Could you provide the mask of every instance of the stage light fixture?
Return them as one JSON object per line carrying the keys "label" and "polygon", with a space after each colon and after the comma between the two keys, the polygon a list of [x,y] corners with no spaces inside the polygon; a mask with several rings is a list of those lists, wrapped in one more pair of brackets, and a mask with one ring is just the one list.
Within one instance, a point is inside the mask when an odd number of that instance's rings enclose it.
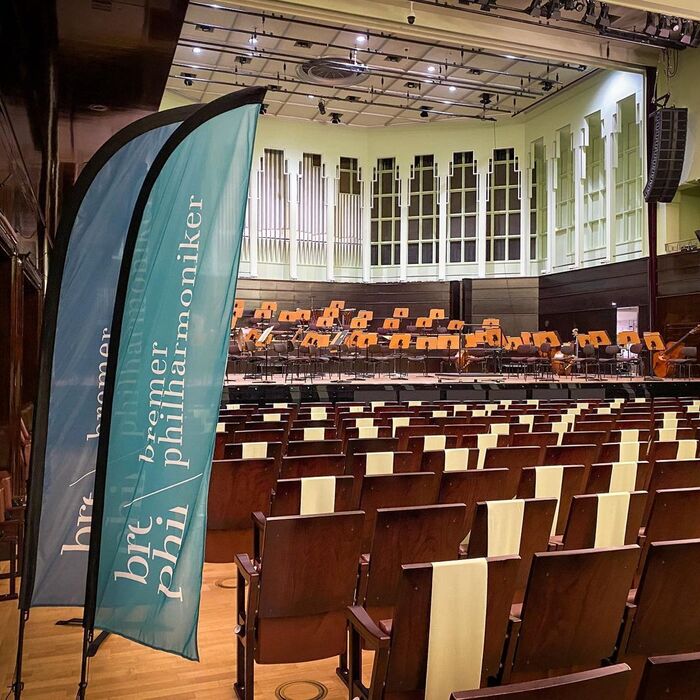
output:
{"label": "stage light fixture", "polygon": [[659,21],[658,37],[663,39],[667,39],[670,37],[671,31],[669,19],[667,16],[661,15]]}
{"label": "stage light fixture", "polygon": [[260,115],[263,115],[267,114],[267,113],[269,106],[267,103],[262,103],[260,109]]}
{"label": "stage light fixture", "polygon": [[254,32],[251,36],[248,41],[249,44],[254,46],[257,45],[258,41],[257,34]]}
{"label": "stage light fixture", "polygon": [[694,22],[690,20],[684,20],[682,27],[682,33],[680,39],[680,43],[684,45],[688,46],[692,45],[695,32],[696,28]]}
{"label": "stage light fixture", "polygon": [[357,35],[356,39],[356,43],[361,44],[365,43],[366,39],[366,36],[364,35]]}
{"label": "stage light fixture", "polygon": [[447,89],[451,92],[455,92],[457,88],[454,86],[452,85]]}
{"label": "stage light fixture", "polygon": [[647,12],[646,25],[644,31],[644,33],[652,37],[656,36],[659,30],[659,16],[655,13]]}
{"label": "stage light fixture", "polygon": [[561,0],[549,0],[542,9],[543,9],[543,16],[549,19],[554,19],[556,20],[561,19],[561,13],[562,7]]}
{"label": "stage light fixture", "polygon": [[600,14],[596,23],[596,27],[599,29],[606,29],[610,26],[611,22],[609,14],[609,6],[605,3],[601,3]]}
{"label": "stage light fixture", "polygon": [[429,116],[429,112],[430,108],[429,106],[423,105],[420,109],[420,117],[423,118],[428,118]]}
{"label": "stage light fixture", "polygon": [[526,11],[530,16],[538,18],[542,16],[542,8],[541,6],[542,0],[532,0],[530,5]]}
{"label": "stage light fixture", "polygon": [[318,110],[321,115],[325,115],[326,113],[326,106],[324,101],[323,100],[319,100],[318,105]]}
{"label": "stage light fixture", "polygon": [[595,0],[587,0],[585,12],[582,21],[587,24],[594,25],[596,24],[596,9],[597,9]]}
{"label": "stage light fixture", "polygon": [[202,53],[202,49],[199,47],[193,47],[193,49],[192,50],[195,55],[198,55]]}
{"label": "stage light fixture", "polygon": [[486,11],[490,11],[495,4],[496,0],[477,0],[477,4],[479,5],[481,10]]}
{"label": "stage light fixture", "polygon": [[544,92],[548,92],[551,91],[554,87],[554,85],[552,81],[546,79],[541,82],[541,87]]}
{"label": "stage light fixture", "polygon": [[342,114],[336,112],[332,112],[330,116],[331,116],[331,123],[334,124],[341,124]]}
{"label": "stage light fixture", "polygon": [[492,98],[491,94],[485,92],[481,94],[480,99],[480,103],[485,107],[490,104],[491,104],[492,100]]}

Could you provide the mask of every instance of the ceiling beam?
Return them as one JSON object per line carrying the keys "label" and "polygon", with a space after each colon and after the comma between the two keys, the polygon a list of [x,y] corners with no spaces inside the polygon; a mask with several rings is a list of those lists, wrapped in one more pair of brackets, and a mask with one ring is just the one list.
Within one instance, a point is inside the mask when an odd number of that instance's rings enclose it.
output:
{"label": "ceiling beam", "polygon": [[[431,6],[422,4],[415,6],[416,21],[414,25],[408,25],[407,18],[410,3],[405,0],[336,0],[332,3],[322,0],[219,0],[218,5],[250,8],[285,15],[292,15],[333,23],[343,23],[353,27],[407,35],[441,44],[464,45],[473,48],[512,53],[537,58],[584,64],[601,68],[631,70],[657,65],[659,50],[606,38],[577,29],[565,23],[540,26],[527,18],[522,21],[491,17],[486,11],[465,12],[447,4]],[[677,2],[694,3],[698,0],[677,0]]]}
{"label": "ceiling beam", "polygon": [[700,21],[700,3],[696,0],[614,0],[614,4],[623,7],[645,11],[655,12],[671,16]]}

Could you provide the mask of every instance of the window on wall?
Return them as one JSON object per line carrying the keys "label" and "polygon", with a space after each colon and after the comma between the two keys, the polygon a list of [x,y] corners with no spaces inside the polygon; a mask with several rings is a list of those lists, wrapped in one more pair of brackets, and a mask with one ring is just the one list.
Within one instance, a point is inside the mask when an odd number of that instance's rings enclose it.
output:
{"label": "window on wall", "polygon": [[476,171],[476,163],[472,152],[458,152],[453,155],[452,166],[452,172],[448,179],[448,188],[449,192],[448,207],[449,248],[448,259],[450,263],[467,263],[476,261],[478,179]]}
{"label": "window on wall", "polygon": [[533,144],[533,156],[531,176],[530,221],[530,260],[535,261],[543,261],[547,259],[548,206],[548,177],[544,141],[541,139]]}
{"label": "window on wall", "polygon": [[362,200],[360,175],[358,162],[357,158],[340,157],[336,215],[336,236],[335,255],[336,263],[341,266],[359,266],[361,262],[362,230]]}
{"label": "window on wall", "polygon": [[285,162],[283,150],[265,149],[261,165],[259,193],[258,245],[261,260],[265,262],[280,262],[284,260],[289,238],[288,177],[285,171]]}
{"label": "window on wall", "polygon": [[607,195],[605,159],[605,143],[602,132],[602,124],[600,112],[587,118],[588,132],[588,144],[585,149],[586,162],[584,186],[584,251],[589,252],[605,248],[606,236],[606,199]]}
{"label": "window on wall", "polygon": [[490,162],[490,183],[487,207],[486,234],[486,261],[516,261],[520,259],[521,214],[520,204],[518,163],[513,149],[496,149]]}
{"label": "window on wall", "polygon": [[569,263],[569,256],[574,255],[575,215],[574,154],[571,130],[567,128],[560,131],[558,135],[559,145],[559,156],[557,160],[557,185],[555,201],[556,214],[555,219],[555,239],[556,259],[559,264]]}
{"label": "window on wall", "polygon": [[375,266],[398,265],[400,261],[400,184],[397,175],[397,168],[394,158],[381,158],[377,163],[373,194],[371,216],[371,264]]}
{"label": "window on wall", "polygon": [[438,208],[437,203],[436,168],[433,155],[415,156],[412,176],[409,183],[408,241],[407,260],[408,264],[429,264],[438,262]]}
{"label": "window on wall", "polygon": [[640,142],[640,131],[636,116],[636,96],[630,96],[618,104],[620,126],[617,142],[617,167],[615,173],[615,222],[617,243],[627,243],[642,239],[642,176]]}

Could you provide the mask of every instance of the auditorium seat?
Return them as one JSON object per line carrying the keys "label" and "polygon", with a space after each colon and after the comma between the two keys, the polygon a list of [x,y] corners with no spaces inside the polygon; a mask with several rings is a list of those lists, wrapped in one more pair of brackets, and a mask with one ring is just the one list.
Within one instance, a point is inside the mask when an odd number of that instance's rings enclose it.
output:
{"label": "auditorium seat", "polygon": [[[507,700],[612,700],[624,697],[631,673],[627,664],[617,664],[609,667],[596,669],[540,680],[530,681],[470,691],[452,693],[450,700],[474,700],[500,698]],[[655,696],[655,700],[662,696]]]}
{"label": "auditorium seat", "polygon": [[685,654],[654,656],[647,659],[637,695],[635,700],[657,700],[661,698],[665,700],[692,700],[697,697],[698,688],[700,688],[700,652]]}
{"label": "auditorium seat", "polygon": [[[352,476],[330,476],[322,477],[283,479],[278,480],[273,490],[270,508],[270,515],[275,517],[290,515],[314,515],[326,512],[340,512],[353,510],[356,506],[356,501],[353,496],[353,484],[354,480]],[[320,483],[325,486],[327,490],[326,494],[314,497],[312,490],[308,488],[309,484],[314,485]],[[328,499],[329,510],[322,510],[315,506],[315,501],[325,501],[324,496],[328,498],[328,488],[333,495]]]}
{"label": "auditorium seat", "polygon": [[207,530],[205,550],[205,562],[233,562],[235,553],[244,552],[250,555],[253,551],[253,535],[251,513],[257,511],[268,513],[271,492],[277,480],[278,468],[273,457],[256,459],[229,459],[212,462],[207,510]]}
{"label": "auditorium seat", "polygon": [[375,524],[368,556],[363,556],[357,599],[357,604],[362,605],[377,625],[381,619],[392,618],[397,597],[402,565],[439,561],[456,560],[459,555],[459,548],[465,532],[467,509],[464,504],[443,504],[418,507],[382,508],[377,510]]}
{"label": "auditorium seat", "polygon": [[237,671],[234,688],[239,700],[253,700],[255,664],[276,664],[297,663],[338,656],[346,649],[346,610],[354,601],[362,528],[363,512],[352,511],[326,515],[268,518],[256,513],[256,520],[261,533],[260,551],[263,557],[257,561],[242,553],[236,555],[237,577],[237,612],[236,643]]}
{"label": "auditorium seat", "polygon": [[522,607],[511,619],[509,625],[508,646],[500,680],[504,683],[534,680],[598,667],[613,654],[640,549],[634,545],[618,548],[594,549],[535,553]]}
{"label": "auditorium seat", "polygon": [[281,462],[283,451],[283,445],[279,442],[270,442],[263,441],[259,442],[228,443],[225,447],[225,454],[224,459],[231,459],[235,460],[246,459],[251,459],[272,458],[278,467]]}
{"label": "auditorium seat", "polygon": [[633,675],[633,685],[627,697],[633,699],[640,681],[646,659],[652,656],[693,652],[700,649],[700,609],[697,604],[697,573],[700,569],[700,539],[689,539],[672,542],[654,542],[650,545],[639,584],[632,603],[627,603],[619,647],[615,659],[631,665]]}
{"label": "auditorium seat", "polygon": [[651,508],[657,490],[696,488],[700,486],[700,459],[693,460],[661,460],[654,462],[649,482],[647,504],[642,525],[646,526]]}
{"label": "auditorium seat", "polygon": [[573,496],[561,542],[561,549],[568,550],[609,547],[637,544],[647,495],[645,491],[577,495]]}
{"label": "auditorium seat", "polygon": [[557,504],[556,499],[531,499],[499,500],[477,503],[469,537],[467,552],[468,558],[485,557],[520,556],[516,578],[516,584],[513,603],[522,603],[533,555],[547,549]]}
{"label": "auditorium seat", "polygon": [[327,454],[338,454],[343,452],[343,444],[341,440],[337,439],[330,439],[319,441],[314,440],[306,441],[291,441],[286,444],[286,456],[309,456]]}
{"label": "auditorium seat", "polygon": [[322,476],[342,476],[345,472],[346,456],[343,454],[322,454],[318,455],[283,456],[280,468],[279,478],[284,479],[289,479]]}
{"label": "auditorium seat", "polygon": [[585,493],[601,493],[625,491],[640,491],[648,489],[652,466],[648,461],[631,462],[601,463],[592,465],[587,478]]}
{"label": "auditorium seat", "polygon": [[[367,700],[412,700],[425,697],[447,697],[452,689],[446,671],[457,672],[456,685],[464,687],[460,680],[468,676],[472,687],[484,686],[488,677],[497,675],[515,582],[517,558],[484,559],[477,559],[439,564],[426,563],[403,566],[393,620],[376,624],[361,606],[352,606],[347,613],[350,629],[348,656],[350,674],[349,683],[349,697]],[[440,647],[440,629],[447,627],[446,635],[459,634],[465,630],[476,630],[481,638],[474,643],[476,653],[467,663],[463,657],[451,664],[449,654],[452,649]],[[362,684],[362,647],[375,651],[369,689]],[[454,592],[456,588],[475,601],[472,606],[455,605]],[[450,591],[449,586],[456,577],[461,585]],[[440,592],[433,598],[433,586]],[[426,693],[426,685],[435,690]]]}

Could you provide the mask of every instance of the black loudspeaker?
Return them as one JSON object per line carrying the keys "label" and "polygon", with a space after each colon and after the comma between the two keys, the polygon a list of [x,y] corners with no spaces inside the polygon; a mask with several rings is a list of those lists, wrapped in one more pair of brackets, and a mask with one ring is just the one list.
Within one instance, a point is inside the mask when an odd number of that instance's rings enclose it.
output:
{"label": "black loudspeaker", "polygon": [[679,185],[683,167],[688,125],[688,110],[684,108],[663,108],[657,110],[653,115],[653,144],[648,181],[644,191],[645,201],[652,203],[668,203],[673,200]]}

